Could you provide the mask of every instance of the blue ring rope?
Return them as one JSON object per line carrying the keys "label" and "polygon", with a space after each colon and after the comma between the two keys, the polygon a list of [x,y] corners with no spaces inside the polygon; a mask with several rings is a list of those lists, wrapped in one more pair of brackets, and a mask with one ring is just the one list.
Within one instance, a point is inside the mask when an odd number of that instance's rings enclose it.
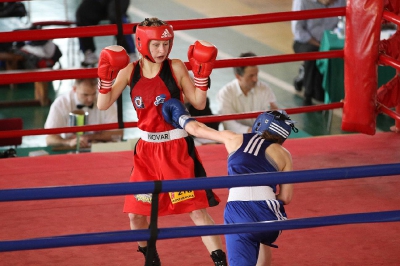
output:
{"label": "blue ring rope", "polygon": [[[285,172],[250,174],[233,176],[223,176],[217,177],[162,181],[162,192],[223,188],[246,186],[257,186],[274,184],[297,183],[336,180],[362,178],[380,176],[400,175],[400,164],[382,164],[380,165],[359,166],[351,167],[308,170]],[[129,182],[127,183],[119,183],[87,185],[35,188],[13,189],[8,189],[0,190],[0,201],[12,201],[35,200],[87,197],[114,196],[121,195],[150,193],[154,191],[155,186],[155,182]]]}
{"label": "blue ring rope", "polygon": [[[365,213],[306,218],[292,219],[281,221],[275,221],[222,225],[194,226],[167,228],[159,228],[158,239],[167,239],[191,237],[206,235],[236,234],[239,233],[252,233],[266,231],[289,230],[348,224],[372,223],[381,222],[393,222],[400,221],[400,210],[395,211],[373,212]],[[129,230],[97,233],[70,235],[38,238],[23,240],[0,241],[0,252],[40,249],[93,245],[119,243],[124,242],[147,241],[150,237],[150,229],[145,230]]]}
{"label": "blue ring rope", "polygon": [[[266,185],[280,183],[297,183],[347,179],[380,176],[400,175],[400,164],[383,164],[377,165],[338,168],[272,173],[251,174],[245,175],[181,180],[163,181],[162,192],[233,187]],[[299,229],[335,225],[361,223],[388,222],[400,221],[400,210],[390,211],[340,215],[286,220],[282,221],[221,225],[180,227],[159,229],[158,239],[164,239],[211,235],[242,233],[249,233],[262,231]],[[151,193],[154,189],[154,182],[140,182],[136,183],[103,184],[42,188],[14,189],[0,190],[0,201],[33,200],[104,196],[111,196],[144,193]],[[61,247],[91,245],[117,243],[123,242],[144,241],[148,240],[150,236],[150,230],[129,230],[122,231],[60,236],[10,241],[0,241],[0,252]]]}

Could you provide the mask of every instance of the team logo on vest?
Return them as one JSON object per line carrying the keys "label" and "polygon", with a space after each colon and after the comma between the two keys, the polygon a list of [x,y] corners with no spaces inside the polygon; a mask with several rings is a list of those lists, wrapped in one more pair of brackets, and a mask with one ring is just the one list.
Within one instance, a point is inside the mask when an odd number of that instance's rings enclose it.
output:
{"label": "team logo on vest", "polygon": [[166,99],[166,95],[162,94],[158,96],[157,95],[154,103],[155,106],[161,105],[160,104],[164,103],[165,99]]}
{"label": "team logo on vest", "polygon": [[144,108],[144,104],[141,96],[136,96],[134,99],[134,103],[136,107],[137,108],[142,109]]}
{"label": "team logo on vest", "polygon": [[171,33],[167,30],[169,29],[165,29],[161,36],[161,38],[168,38],[172,37]]}

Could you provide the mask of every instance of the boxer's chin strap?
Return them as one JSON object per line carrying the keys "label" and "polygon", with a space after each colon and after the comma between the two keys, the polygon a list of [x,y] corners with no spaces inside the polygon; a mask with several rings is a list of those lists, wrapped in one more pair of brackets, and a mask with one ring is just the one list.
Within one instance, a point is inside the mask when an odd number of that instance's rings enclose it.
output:
{"label": "boxer's chin strap", "polygon": [[147,243],[147,250],[146,257],[145,266],[152,266],[153,264],[153,259],[156,252],[156,242],[158,235],[158,218],[159,196],[160,191],[161,193],[162,186],[162,182],[158,180],[154,182],[154,190],[152,195],[151,212],[150,223],[149,227],[150,231],[150,238]]}

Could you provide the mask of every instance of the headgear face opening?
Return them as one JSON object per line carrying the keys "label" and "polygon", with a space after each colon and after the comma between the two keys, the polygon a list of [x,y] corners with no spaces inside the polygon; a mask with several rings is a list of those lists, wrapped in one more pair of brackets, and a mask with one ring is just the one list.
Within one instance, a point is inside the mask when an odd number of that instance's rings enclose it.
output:
{"label": "headgear face opening", "polygon": [[143,26],[137,25],[135,31],[135,37],[137,50],[142,54],[142,56],[146,58],[155,64],[155,59],[151,56],[151,53],[149,49],[149,45],[151,40],[165,41],[169,41],[169,48],[167,56],[168,57],[173,45],[174,34],[172,25],[168,25],[154,26]]}
{"label": "headgear face opening", "polygon": [[259,115],[254,123],[252,128],[252,132],[257,134],[262,135],[264,131],[268,131],[270,134],[279,136],[285,140],[288,138],[292,129],[294,132],[298,132],[298,129],[294,125],[294,121],[290,119],[286,112],[283,109],[278,111],[268,111],[263,113]]}

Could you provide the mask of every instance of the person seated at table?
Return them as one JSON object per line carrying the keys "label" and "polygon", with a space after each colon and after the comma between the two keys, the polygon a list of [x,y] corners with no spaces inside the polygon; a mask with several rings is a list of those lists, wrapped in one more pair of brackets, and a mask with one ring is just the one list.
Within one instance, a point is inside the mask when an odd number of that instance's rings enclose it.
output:
{"label": "person seated at table", "polygon": [[[108,109],[104,111],[100,111],[97,107],[97,88],[98,82],[97,78],[89,78],[87,79],[76,79],[71,91],[56,98],[50,107],[48,116],[44,126],[45,129],[53,128],[68,127],[69,125],[70,113],[77,110],[82,110],[88,113],[87,121],[87,125],[115,123],[117,122],[117,108],[116,104],[113,105]],[[84,148],[90,147],[91,142],[108,142],[117,139],[122,139],[123,134],[123,130],[117,129],[119,130],[100,131],[94,132],[86,132],[79,137],[79,147]],[[46,143],[50,146],[66,146],[73,147],[77,146],[77,140],[76,133],[64,133],[60,134],[52,134],[46,136]]]}
{"label": "person seated at table", "polygon": [[[328,17],[326,18],[299,20],[292,21],[292,30],[294,37],[293,49],[295,53],[315,52],[320,50],[319,49],[324,30],[332,30],[336,28],[338,21],[338,17]],[[316,60],[304,61],[304,73],[300,71],[299,75],[303,75],[303,79],[299,78],[295,78],[295,87],[297,91],[301,91],[303,84],[305,89],[303,105],[312,105],[312,99],[323,102],[324,100],[324,91],[322,85],[323,78],[316,65]],[[293,2],[292,11],[300,11],[316,9],[333,8],[346,6],[346,0],[294,0]]]}
{"label": "person seated at table", "polygon": [[[258,72],[259,70],[257,65],[244,66],[234,67],[234,71],[235,79],[225,85],[218,93],[217,97],[219,104],[219,114],[221,115],[242,113],[249,112],[274,110],[278,109],[276,97],[271,88],[265,82],[258,80]],[[239,120],[232,120],[224,121],[223,124],[225,130],[230,130],[236,133],[247,133],[251,132],[252,126],[255,120],[256,119],[243,119]],[[252,52],[244,52],[246,53],[241,53],[239,57],[252,57],[257,55]]]}

